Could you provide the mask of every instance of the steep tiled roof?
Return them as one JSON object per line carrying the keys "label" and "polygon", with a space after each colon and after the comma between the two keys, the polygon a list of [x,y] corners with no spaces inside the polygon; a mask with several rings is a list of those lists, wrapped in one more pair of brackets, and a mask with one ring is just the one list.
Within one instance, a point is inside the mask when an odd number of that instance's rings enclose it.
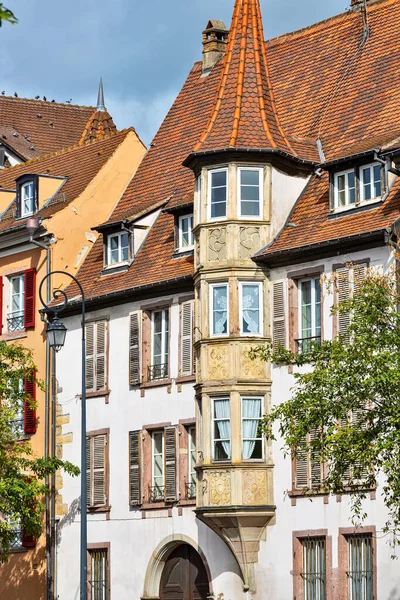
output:
{"label": "steep tiled roof", "polygon": [[79,144],[84,144],[88,142],[101,139],[117,131],[117,129],[111,116],[106,110],[96,110],[91,116],[82,134]]}
{"label": "steep tiled roof", "polygon": [[[9,147],[14,149],[26,159],[30,159],[37,155],[33,155],[28,151],[24,153],[22,148],[19,144],[19,139],[30,138],[30,146],[34,146],[37,153],[43,154],[56,151],[62,148],[76,144],[80,139],[88,121],[95,111],[94,107],[79,106],[38,100],[0,96],[0,135],[7,135],[7,139],[3,139]],[[10,128],[18,134],[18,138],[8,135],[3,132],[4,127]]]}
{"label": "steep tiled roof", "polygon": [[234,147],[239,148],[263,148],[278,149],[296,156],[296,150],[291,144],[283,129],[276,109],[264,39],[259,0],[236,0],[227,46],[222,68],[222,73],[212,113],[206,128],[193,152],[204,152]]}
{"label": "steep tiled roof", "polygon": [[[40,174],[63,177],[66,179],[59,192],[64,195],[63,203],[51,203],[38,212],[38,216],[48,217],[55,213],[66,204],[79,196],[98,172],[114,153],[132,129],[127,129],[114,134],[102,140],[93,142],[80,146],[78,145],[70,148],[0,171],[0,187],[4,189],[15,189],[15,180],[23,174]],[[15,200],[0,221],[0,232],[4,232],[24,224],[25,220],[12,218],[15,211]]]}

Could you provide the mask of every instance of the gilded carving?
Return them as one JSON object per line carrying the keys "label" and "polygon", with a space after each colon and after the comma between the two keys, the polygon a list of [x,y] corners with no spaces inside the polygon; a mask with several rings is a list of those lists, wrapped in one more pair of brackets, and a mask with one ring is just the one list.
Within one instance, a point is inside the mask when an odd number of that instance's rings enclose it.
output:
{"label": "gilded carving", "polygon": [[209,378],[217,380],[227,379],[229,374],[228,367],[228,347],[224,345],[218,345],[208,348],[208,364]]}
{"label": "gilded carving", "polygon": [[218,227],[209,230],[208,235],[208,257],[210,261],[218,261],[225,260],[227,254],[226,237],[226,228],[222,227]]}
{"label": "gilded carving", "polygon": [[266,471],[256,470],[252,471],[244,471],[242,483],[243,487],[243,505],[265,505],[267,502],[267,476]]}
{"label": "gilded carving", "polygon": [[230,505],[231,501],[231,490],[230,471],[215,471],[210,474],[210,505],[219,506],[226,505]]}
{"label": "gilded carving", "polygon": [[239,242],[239,257],[242,259],[246,259],[252,256],[256,251],[260,249],[260,228],[256,227],[240,227]]}
{"label": "gilded carving", "polygon": [[247,378],[252,379],[265,379],[265,362],[259,358],[251,359],[249,355],[250,349],[250,345],[245,347],[241,348],[241,353],[240,357],[241,361],[241,375]]}

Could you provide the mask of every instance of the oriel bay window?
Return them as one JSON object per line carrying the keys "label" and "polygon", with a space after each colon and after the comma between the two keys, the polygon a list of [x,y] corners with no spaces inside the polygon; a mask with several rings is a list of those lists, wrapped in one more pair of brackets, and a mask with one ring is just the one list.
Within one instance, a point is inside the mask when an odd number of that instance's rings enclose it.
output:
{"label": "oriel bay window", "polygon": [[229,398],[215,398],[213,402],[213,456],[214,460],[219,461],[230,460],[231,456],[231,433],[230,400]]}
{"label": "oriel bay window", "polygon": [[246,167],[242,167],[238,169],[238,190],[239,214],[241,218],[258,219],[262,218],[263,190],[263,169]]}
{"label": "oriel bay window", "polygon": [[227,217],[227,204],[228,182],[228,170],[225,168],[210,171],[209,176],[209,219],[219,219]]}
{"label": "oriel bay window", "polygon": [[262,335],[262,283],[245,283],[243,282],[239,284],[240,288],[239,304],[240,316],[240,330],[242,335]]}
{"label": "oriel bay window", "polygon": [[223,336],[228,335],[228,319],[229,315],[228,313],[229,309],[228,302],[228,283],[222,283],[220,284],[212,284],[210,287],[210,328],[212,336]]}
{"label": "oriel bay window", "polygon": [[148,369],[148,380],[150,381],[166,379],[168,378],[169,368],[169,309],[163,309],[159,310],[151,311],[151,363]]}
{"label": "oriel bay window", "polygon": [[298,324],[299,338],[296,340],[298,352],[302,352],[310,350],[312,343],[321,343],[321,289],[320,278],[319,277],[299,281],[298,285],[299,291],[299,326]]}
{"label": "oriel bay window", "polygon": [[261,429],[262,409],[262,397],[242,397],[241,401],[242,403],[242,458],[245,460],[259,460],[263,459],[263,438]]}

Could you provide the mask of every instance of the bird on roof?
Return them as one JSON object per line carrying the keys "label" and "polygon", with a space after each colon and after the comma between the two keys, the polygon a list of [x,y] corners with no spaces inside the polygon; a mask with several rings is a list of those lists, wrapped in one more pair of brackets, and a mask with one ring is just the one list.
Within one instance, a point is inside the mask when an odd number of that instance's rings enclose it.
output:
{"label": "bird on roof", "polygon": [[55,99],[51,99],[53,100],[50,102],[55,103]]}
{"label": "bird on roof", "polygon": [[68,104],[71,104],[72,100],[72,98],[71,98],[65,102]]}
{"label": "bird on roof", "polygon": [[43,100],[46,101],[47,101],[47,99],[44,95],[43,97]]}
{"label": "bird on roof", "polygon": [[17,99],[18,98],[18,94],[15,92],[14,91],[14,95]]}
{"label": "bird on roof", "polygon": [[4,90],[0,93],[3,95],[5,95],[5,91]]}
{"label": "bird on roof", "polygon": [[35,99],[37,100],[41,97],[38,95],[34,97],[36,98]]}

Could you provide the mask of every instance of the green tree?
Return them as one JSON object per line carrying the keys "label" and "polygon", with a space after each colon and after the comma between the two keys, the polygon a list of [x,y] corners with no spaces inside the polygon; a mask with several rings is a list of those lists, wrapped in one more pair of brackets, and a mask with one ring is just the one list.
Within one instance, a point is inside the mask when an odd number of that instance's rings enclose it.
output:
{"label": "green tree", "polygon": [[[311,458],[323,461],[327,466],[327,474],[322,489],[333,494],[350,493],[352,500],[353,522],[360,523],[366,516],[363,507],[366,491],[377,484],[387,508],[386,532],[395,545],[400,543],[400,316],[398,309],[400,298],[394,277],[369,273],[351,299],[341,302],[333,312],[347,313],[350,317],[346,335],[331,341],[323,341],[320,345],[314,344],[305,352],[298,354],[270,345],[255,348],[251,354],[273,363],[293,365],[294,383],[290,399],[273,407],[263,422],[264,431],[270,439],[274,439],[274,423],[284,441],[284,453],[299,456],[305,452],[311,453]],[[306,450],[304,444],[307,434],[310,441]]]}
{"label": "green tree", "polygon": [[7,8],[2,4],[4,3],[0,3],[0,28],[2,25],[2,21],[6,21],[12,24],[14,24],[18,23],[18,20],[12,11]]}
{"label": "green tree", "polygon": [[30,442],[21,438],[21,429],[20,414],[24,401],[34,409],[34,402],[24,391],[23,381],[36,381],[37,385],[43,389],[42,383],[36,380],[36,369],[31,352],[17,344],[10,344],[0,341],[0,517],[0,562],[4,562],[8,559],[10,543],[13,539],[15,527],[22,528],[28,536],[36,538],[42,533],[44,508],[43,499],[48,490],[44,483],[44,478],[61,468],[72,475],[79,475],[79,469],[70,463],[54,458],[37,457],[33,452]]}

